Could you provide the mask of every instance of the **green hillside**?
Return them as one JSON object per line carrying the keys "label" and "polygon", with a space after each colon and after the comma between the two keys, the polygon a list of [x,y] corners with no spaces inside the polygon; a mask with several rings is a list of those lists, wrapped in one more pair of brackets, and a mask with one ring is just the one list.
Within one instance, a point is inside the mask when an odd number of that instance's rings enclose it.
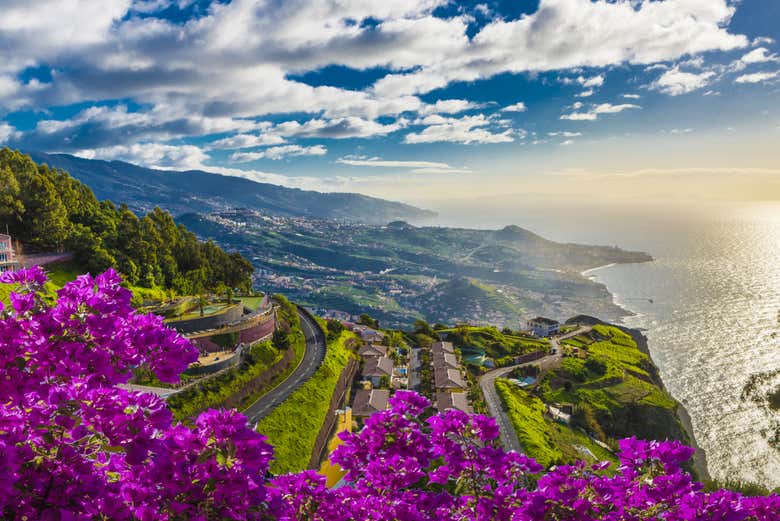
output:
{"label": "green hillside", "polygon": [[[99,273],[110,267],[117,268],[128,284],[149,290],[172,289],[179,293],[190,294],[227,287],[249,288],[253,267],[239,253],[228,254],[212,242],[202,242],[182,225],[177,225],[170,214],[157,208],[139,218],[125,206],[115,206],[111,201],[98,201],[91,189],[63,171],[36,164],[29,156],[4,148],[0,152],[0,229],[8,229],[15,240],[23,244],[23,253],[73,252],[75,266],[65,266],[53,271],[82,272]],[[136,298],[144,298],[144,291],[139,291]]]}
{"label": "green hillside", "polygon": [[[497,380],[496,387],[524,449],[545,465],[567,463],[583,458],[591,459],[589,453],[602,458],[610,455],[592,440],[598,440],[614,446],[616,439],[633,436],[646,439],[675,439],[690,442],[677,414],[678,404],[661,386],[655,376],[656,370],[648,355],[640,351],[632,337],[617,327],[596,324],[591,332],[563,342],[564,357],[559,367],[543,374],[537,384],[522,389],[506,380]],[[563,425],[544,415],[547,404],[558,407],[572,406],[571,425]]]}

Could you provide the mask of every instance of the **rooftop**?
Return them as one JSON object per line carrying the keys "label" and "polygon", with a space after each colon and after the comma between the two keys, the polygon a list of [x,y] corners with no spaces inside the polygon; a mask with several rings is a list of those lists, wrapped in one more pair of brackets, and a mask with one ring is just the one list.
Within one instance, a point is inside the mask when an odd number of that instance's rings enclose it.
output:
{"label": "rooftop", "polygon": [[450,368],[436,368],[434,371],[435,387],[438,389],[454,389],[452,388],[464,389],[467,387],[466,383],[458,370]]}
{"label": "rooftop", "polygon": [[371,377],[392,376],[393,369],[394,365],[392,360],[390,358],[383,356],[378,357],[373,357],[365,359],[362,375],[366,377]]}
{"label": "rooftop", "polygon": [[466,393],[462,392],[438,391],[436,395],[437,408],[441,413],[449,409],[455,409],[470,414],[474,413],[472,407],[469,405]]}
{"label": "rooftop", "polygon": [[385,389],[379,389],[365,390],[361,389],[356,392],[352,408],[352,414],[355,416],[365,417],[377,412],[387,409],[390,391]]}
{"label": "rooftop", "polygon": [[439,367],[458,369],[460,365],[455,355],[447,353],[439,352],[435,352],[432,359],[434,368],[441,368]]}
{"label": "rooftop", "polygon": [[435,354],[436,352],[445,353],[454,354],[454,348],[452,342],[443,342],[439,341],[432,344],[432,350]]}
{"label": "rooftop", "polygon": [[559,322],[555,320],[549,318],[543,317],[537,317],[532,319],[528,322],[540,323],[538,324],[555,325],[559,325]]}
{"label": "rooftop", "polygon": [[368,344],[361,347],[358,351],[358,355],[365,357],[381,357],[386,356],[387,352],[387,347],[385,346],[373,344]]}

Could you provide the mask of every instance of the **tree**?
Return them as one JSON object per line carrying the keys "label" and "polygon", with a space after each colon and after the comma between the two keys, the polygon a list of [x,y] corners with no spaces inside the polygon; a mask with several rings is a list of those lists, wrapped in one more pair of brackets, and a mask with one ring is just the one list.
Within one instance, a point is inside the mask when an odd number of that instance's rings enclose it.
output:
{"label": "tree", "polygon": [[364,313],[359,316],[357,323],[363,325],[373,328],[378,329],[379,327],[379,321],[373,318],[366,313]]}
{"label": "tree", "polygon": [[2,226],[1,232],[5,232],[5,226],[16,228],[25,210],[24,206],[20,198],[20,185],[13,172],[8,166],[4,167],[0,166],[0,223]]}

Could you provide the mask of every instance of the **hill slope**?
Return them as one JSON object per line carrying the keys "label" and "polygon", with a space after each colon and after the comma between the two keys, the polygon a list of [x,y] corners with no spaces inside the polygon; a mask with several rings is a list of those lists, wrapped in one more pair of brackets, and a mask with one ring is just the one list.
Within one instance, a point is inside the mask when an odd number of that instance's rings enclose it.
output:
{"label": "hill slope", "polygon": [[276,215],[303,216],[381,224],[397,219],[420,219],[436,216],[432,212],[401,203],[350,193],[322,193],[257,182],[247,179],[194,170],[182,172],[150,169],[119,161],[91,160],[64,154],[49,154],[34,152],[30,154],[36,162],[65,170],[78,180],[88,185],[99,198],[126,204],[137,214],[143,214],[158,206],[176,215],[193,211],[203,213],[234,207],[246,207]]}

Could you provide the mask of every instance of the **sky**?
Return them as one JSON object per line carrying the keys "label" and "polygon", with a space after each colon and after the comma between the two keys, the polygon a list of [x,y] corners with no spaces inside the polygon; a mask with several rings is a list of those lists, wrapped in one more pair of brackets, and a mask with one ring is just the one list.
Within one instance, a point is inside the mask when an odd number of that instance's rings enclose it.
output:
{"label": "sky", "polygon": [[728,200],[780,200],[780,2],[769,0],[515,0],[454,2],[439,0],[0,0],[0,143],[26,151],[59,152],[175,170],[198,169],[306,189],[359,192],[427,206],[441,200],[484,199],[497,195]]}

